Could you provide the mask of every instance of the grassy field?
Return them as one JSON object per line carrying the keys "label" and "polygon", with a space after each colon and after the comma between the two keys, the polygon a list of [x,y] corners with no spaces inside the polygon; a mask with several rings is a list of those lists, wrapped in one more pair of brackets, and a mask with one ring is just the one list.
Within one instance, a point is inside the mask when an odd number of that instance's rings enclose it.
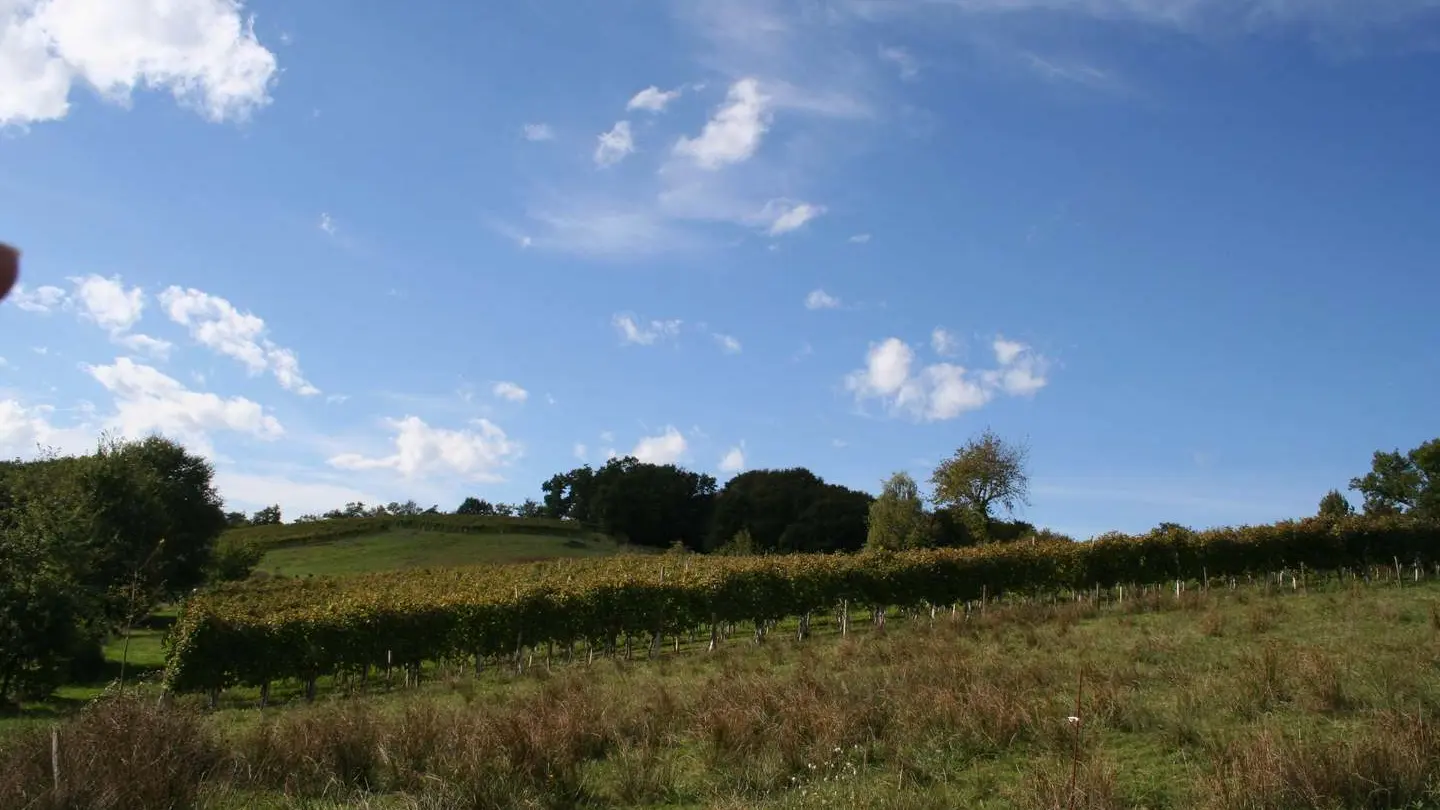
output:
{"label": "grassy field", "polygon": [[438,568],[471,565],[509,563],[566,557],[598,556],[617,553],[621,547],[613,541],[594,535],[555,535],[500,533],[456,533],[402,528],[371,535],[310,542],[302,545],[290,545],[267,551],[257,569],[268,573],[292,576],[317,575],[340,575],[412,568]]}
{"label": "grassy field", "polygon": [[892,617],[879,629],[857,615],[846,638],[827,621],[803,642],[784,624],[757,643],[743,627],[711,653],[686,640],[648,661],[642,644],[633,655],[546,666],[542,650],[523,672],[492,666],[476,677],[469,664],[430,669],[420,687],[387,689],[373,679],[368,692],[348,695],[342,683],[308,706],[290,689],[271,695],[281,706],[257,712],[253,695],[235,689],[216,713],[185,697],[176,711],[160,711],[152,699],[103,702],[64,726],[56,740],[62,781],[55,794],[49,733],[17,734],[0,753],[0,807],[463,808],[539,807],[1220,808],[1440,807],[1440,585],[1425,581],[1407,586],[1347,584],[1272,593],[1255,587],[1176,595],[1163,589],[1117,604],[1069,603],[1000,605],[972,615]]}

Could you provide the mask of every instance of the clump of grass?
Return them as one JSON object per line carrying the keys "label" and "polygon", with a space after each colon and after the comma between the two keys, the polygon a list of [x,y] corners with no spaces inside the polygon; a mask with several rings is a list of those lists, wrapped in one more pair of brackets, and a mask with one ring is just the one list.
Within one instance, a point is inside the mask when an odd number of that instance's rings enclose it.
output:
{"label": "clump of grass", "polygon": [[0,807],[51,810],[82,808],[89,810],[163,810],[194,805],[202,784],[219,766],[223,754],[196,713],[180,708],[162,708],[135,696],[116,694],[96,702],[55,730],[31,729],[0,749]]}
{"label": "clump of grass", "polygon": [[1117,770],[1113,762],[1102,756],[1091,754],[1078,763],[1059,758],[1044,758],[1033,762],[1022,775],[1016,787],[1009,792],[1009,797],[1019,810],[1117,810],[1131,806],[1120,794],[1116,778]]}
{"label": "clump of grass", "polygon": [[1432,718],[1387,712],[1333,740],[1306,740],[1290,734],[1266,730],[1221,750],[1204,792],[1216,810],[1289,810],[1293,808],[1391,808],[1432,806],[1440,797],[1440,734]]}

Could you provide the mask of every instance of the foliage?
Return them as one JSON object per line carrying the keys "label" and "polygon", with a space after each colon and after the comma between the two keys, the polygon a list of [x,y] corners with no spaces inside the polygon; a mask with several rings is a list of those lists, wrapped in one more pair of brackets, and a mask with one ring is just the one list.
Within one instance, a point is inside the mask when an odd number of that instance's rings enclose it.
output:
{"label": "foliage", "polygon": [[712,553],[719,555],[738,556],[754,555],[756,551],[754,540],[748,529],[741,529],[729,540],[714,549]]}
{"label": "foliage", "polygon": [[927,547],[933,544],[933,533],[915,481],[907,472],[896,472],[884,483],[881,494],[868,508],[866,548],[871,549],[898,550]]}
{"label": "foliage", "polygon": [[471,496],[465,498],[455,512],[456,515],[476,516],[487,516],[495,514],[494,506],[485,500]]}
{"label": "foliage", "polygon": [[75,656],[93,647],[113,628],[202,583],[210,565],[214,542],[227,523],[212,482],[213,470],[207,461],[160,437],[129,442],[104,440],[94,455],[6,464],[0,471],[0,651],[0,701],[10,694],[47,689]]}
{"label": "foliage", "polygon": [[221,536],[214,549],[210,563],[208,580],[212,582],[227,582],[243,580],[249,577],[264,555],[263,549],[228,533]]}
{"label": "foliage", "polygon": [[1339,518],[1348,516],[1354,513],[1353,507],[1343,494],[1336,490],[1332,489],[1322,498],[1319,504],[1318,514],[1320,517]]}
{"label": "foliage", "polygon": [[982,435],[969,441],[935,469],[931,479],[934,500],[938,505],[974,518],[970,528],[982,537],[988,537],[995,505],[1001,506],[1009,513],[1028,501],[1027,448],[1023,445],[1008,443],[988,428]]}
{"label": "foliage", "polygon": [[677,539],[691,548],[700,549],[709,519],[717,483],[712,476],[692,472],[672,464],[659,465],[640,462],[633,457],[612,458],[596,471],[587,465],[554,476],[542,485],[546,500],[538,509],[547,517],[568,519],[592,524],[605,533],[637,545],[666,549]]}
{"label": "foliage", "polygon": [[814,552],[859,550],[865,543],[865,518],[872,498],[868,494],[828,483],[804,467],[775,470],[753,470],[734,476],[716,497],[712,518],[708,528],[706,546],[713,549],[729,540],[742,530],[748,530],[757,551]]}
{"label": "foliage", "polygon": [[1197,532],[1168,524],[1142,536],[1106,535],[1084,544],[1027,542],[867,555],[714,556],[687,558],[683,564],[633,556],[521,566],[401,572],[338,580],[321,578],[231,586],[189,599],[173,633],[165,677],[171,689],[190,690],[263,683],[283,677],[311,677],[343,669],[502,654],[522,644],[567,643],[585,639],[603,643],[624,635],[678,635],[723,622],[762,622],[827,610],[841,603],[912,608],[951,604],[1009,593],[1032,594],[1267,572],[1303,564],[1313,572],[1403,560],[1427,565],[1440,560],[1440,526],[1401,517],[1310,520]]}
{"label": "foliage", "polygon": [[1416,516],[1440,520],[1440,437],[1424,443],[1403,455],[1397,450],[1389,452],[1376,451],[1373,456],[1371,472],[1351,480],[1350,488],[1358,491],[1364,496],[1364,511],[1370,515],[1412,513]]}
{"label": "foliage", "polygon": [[279,504],[269,506],[255,512],[249,520],[250,525],[270,525],[282,523],[282,513]]}

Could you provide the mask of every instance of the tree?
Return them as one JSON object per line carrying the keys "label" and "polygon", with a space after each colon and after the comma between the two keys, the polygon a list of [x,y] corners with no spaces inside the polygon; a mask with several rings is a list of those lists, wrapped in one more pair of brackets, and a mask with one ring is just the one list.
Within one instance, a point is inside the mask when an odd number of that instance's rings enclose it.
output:
{"label": "tree", "polygon": [[1354,513],[1353,507],[1343,494],[1333,489],[1323,497],[1319,503],[1318,516],[1323,517],[1334,518],[1345,517]]}
{"label": "tree", "polygon": [[238,511],[230,511],[225,513],[226,522],[228,527],[235,528],[241,527],[249,525],[249,519],[244,512]]}
{"label": "tree", "polygon": [[269,506],[258,511],[250,518],[251,525],[274,525],[282,523],[282,515],[280,506],[277,504]]}
{"label": "tree", "polygon": [[403,503],[391,501],[385,508],[386,514],[397,516],[415,516],[422,513],[422,509],[416,501],[412,500],[408,500]]}
{"label": "tree", "polygon": [[473,497],[466,497],[454,514],[460,515],[481,516],[493,515],[495,511],[494,507],[487,501]]}
{"label": "tree", "polygon": [[992,511],[997,505],[1009,512],[1028,503],[1028,476],[1026,470],[1028,450],[1024,445],[1008,443],[988,428],[980,437],[970,440],[936,468],[931,478],[934,492],[933,499],[939,505],[953,511],[982,538],[990,538],[993,521]]}
{"label": "tree", "polygon": [[543,516],[543,508],[540,503],[531,498],[527,498],[517,509],[517,516],[523,518],[538,518]]}
{"label": "tree", "polygon": [[587,465],[553,476],[541,486],[546,496],[540,511],[546,517],[571,519],[593,525],[614,537],[639,545],[668,549],[677,539],[693,550],[701,548],[715,495],[716,483],[712,476],[693,472],[672,464],[662,465],[644,463],[633,457],[611,458],[597,470]]}
{"label": "tree", "polygon": [[1390,452],[1376,451],[1373,456],[1371,472],[1351,480],[1350,488],[1359,491],[1364,497],[1364,510],[1367,515],[1382,515],[1408,513],[1421,518],[1440,519],[1440,439],[1433,439],[1402,455],[1398,450]]}
{"label": "tree", "polygon": [[926,547],[933,544],[929,523],[915,480],[907,472],[897,472],[884,482],[881,495],[868,507],[866,549],[897,550]]}
{"label": "tree", "polygon": [[866,534],[865,519],[872,499],[869,494],[828,483],[806,468],[749,470],[732,478],[715,498],[713,513],[706,534],[706,548],[715,549],[727,543],[742,530],[748,531],[758,552],[858,550],[864,546]]}

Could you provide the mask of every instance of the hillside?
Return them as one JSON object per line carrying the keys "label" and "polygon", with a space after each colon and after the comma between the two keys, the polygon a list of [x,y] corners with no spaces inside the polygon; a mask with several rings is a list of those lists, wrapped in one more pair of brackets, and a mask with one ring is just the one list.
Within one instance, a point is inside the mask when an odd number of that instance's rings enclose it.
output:
{"label": "hillside", "polygon": [[617,553],[624,547],[609,538],[574,521],[453,515],[423,515],[406,517],[359,518],[243,527],[226,531],[225,539],[242,541],[265,552],[256,570],[286,576],[343,575],[414,568],[435,568],[535,561],[558,558],[599,556]]}
{"label": "hillside", "polygon": [[62,724],[53,744],[48,726],[19,734],[0,755],[0,800],[52,795],[52,743],[78,800],[107,789],[125,806],[235,808],[362,807],[567,807],[740,808],[874,807],[907,810],[950,808],[1206,808],[1222,810],[1341,807],[1435,808],[1440,784],[1440,683],[1432,675],[1440,596],[1435,580],[1382,580],[1383,568],[1372,585],[1358,578],[1312,580],[1305,589],[1262,583],[1184,592],[1161,586],[1118,599],[1016,600],[958,616],[899,615],[879,627],[855,612],[847,638],[818,616],[809,639],[797,641],[793,619],[774,628],[760,644],[741,626],[706,654],[704,637],[649,658],[642,645],[595,658],[537,651],[520,674],[510,662],[490,661],[477,678],[469,661],[428,668],[418,689],[397,673],[371,672],[368,685],[352,678],[309,706],[295,682],[276,683],[270,710],[256,712],[256,690],[232,690],[217,713],[200,713],[201,697],[180,698],[181,713],[157,712],[153,696],[109,702]]}

